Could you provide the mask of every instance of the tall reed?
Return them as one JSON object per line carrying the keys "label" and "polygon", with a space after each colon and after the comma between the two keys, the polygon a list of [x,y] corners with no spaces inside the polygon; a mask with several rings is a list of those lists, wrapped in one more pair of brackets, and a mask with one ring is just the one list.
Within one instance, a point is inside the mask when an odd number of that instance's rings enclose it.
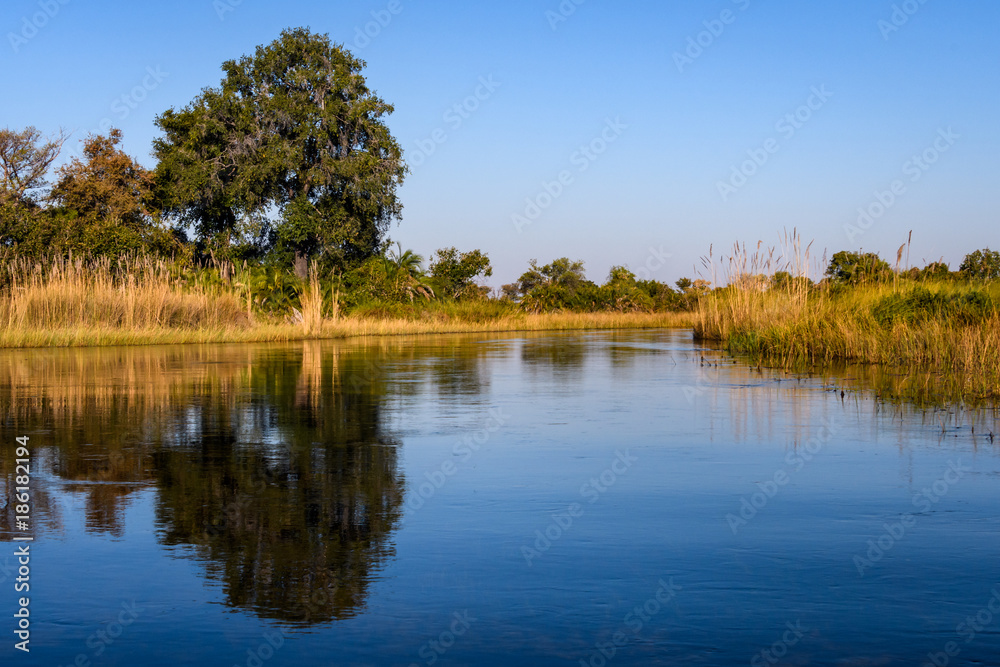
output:
{"label": "tall reed", "polygon": [[32,261],[22,257],[7,260],[2,280],[7,284],[0,292],[0,333],[33,329],[105,328],[112,329],[179,328],[183,329],[246,326],[249,321],[240,298],[231,292],[195,285],[184,285],[173,276],[166,262],[156,260],[123,258],[115,263],[106,258],[92,260],[56,258],[45,261]]}
{"label": "tall reed", "polygon": [[724,342],[731,352],[748,353],[786,367],[842,361],[929,369],[941,373],[961,373],[971,379],[970,393],[1000,398],[1000,285],[913,281],[895,271],[891,281],[837,286],[825,280],[814,284],[802,268],[809,266],[808,253],[780,256],[768,251],[749,251],[738,244],[728,259],[727,285],[702,298],[695,313],[695,337]]}

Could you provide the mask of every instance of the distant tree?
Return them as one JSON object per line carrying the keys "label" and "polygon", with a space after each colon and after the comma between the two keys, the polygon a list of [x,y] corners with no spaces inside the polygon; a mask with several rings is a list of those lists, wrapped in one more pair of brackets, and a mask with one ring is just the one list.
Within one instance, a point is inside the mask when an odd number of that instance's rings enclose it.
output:
{"label": "distant tree", "polygon": [[635,274],[623,266],[615,266],[610,269],[608,280],[598,291],[599,305],[602,309],[624,312],[647,312],[653,310],[654,304],[652,297],[640,288],[636,280]]}
{"label": "distant tree", "polygon": [[888,278],[892,273],[890,265],[875,253],[858,253],[846,251],[841,251],[834,254],[826,270],[826,274],[834,283],[849,284],[876,281]]}
{"label": "distant tree", "polygon": [[950,276],[950,269],[947,263],[940,262],[932,262],[918,271],[916,277],[920,280],[947,280]]}
{"label": "distant tree", "polygon": [[518,283],[502,284],[501,291],[502,298],[511,301],[516,301],[520,299],[521,295],[520,289]]}
{"label": "distant tree", "polygon": [[580,260],[572,261],[564,257],[555,260],[549,264],[539,267],[537,261],[533,259],[529,262],[529,270],[522,275],[518,282],[520,291],[526,295],[538,286],[555,286],[573,292],[585,282],[584,263]]}
{"label": "distant tree", "polygon": [[84,142],[83,157],[74,159],[58,171],[59,180],[51,191],[52,199],[71,213],[66,222],[64,238],[70,249],[98,254],[118,255],[127,252],[168,252],[174,239],[171,234],[154,223],[148,208],[154,175],[118,148],[123,136],[119,130],[113,128],[107,136],[91,135]]}
{"label": "distant tree", "polygon": [[456,299],[480,294],[481,290],[475,285],[474,280],[478,277],[491,277],[492,269],[488,256],[477,249],[462,253],[453,247],[438,250],[430,266],[430,274],[440,287],[442,293]]}
{"label": "distant tree", "polygon": [[686,277],[681,277],[683,278],[678,279],[675,284],[682,293],[686,293],[692,286],[693,284],[692,280]]}
{"label": "distant tree", "polygon": [[[396,192],[406,173],[401,149],[383,120],[394,109],[369,89],[361,73],[365,63],[325,36],[300,28],[283,31],[277,41],[257,48],[255,55],[223,63],[225,75],[220,87],[207,89],[182,111],[167,110],[155,120],[165,135],[154,143],[154,152],[160,163],[157,171],[159,199],[167,212],[185,224],[191,224],[200,239],[221,247],[240,241],[261,245],[273,240],[279,249],[298,257],[321,257],[339,261],[360,260],[377,254],[391,220],[400,216],[402,207]],[[269,217],[276,210],[276,221]]]}
{"label": "distant tree", "polygon": [[673,311],[682,309],[685,305],[681,294],[673,290],[668,284],[653,280],[639,280],[635,282],[639,288],[651,298],[654,310],[661,311]]}
{"label": "distant tree", "polygon": [[0,130],[0,200],[19,203],[34,202],[45,197],[43,191],[47,184],[45,179],[50,167],[59,154],[67,138],[63,133],[49,140],[43,140],[41,132],[32,126],[20,131],[6,129]]}
{"label": "distant tree", "polygon": [[390,272],[397,292],[407,295],[411,301],[417,296],[421,296],[427,299],[434,297],[434,292],[422,268],[423,257],[410,250],[403,251],[401,245],[397,244],[397,252],[389,252],[386,259],[390,268]]}
{"label": "distant tree", "polygon": [[992,251],[988,248],[967,254],[959,268],[960,273],[967,278],[979,280],[992,280],[1000,278],[1000,252]]}
{"label": "distant tree", "polygon": [[583,261],[573,261],[564,257],[540,267],[536,259],[529,262],[529,270],[522,275],[517,282],[518,290],[522,296],[521,303],[526,310],[540,312],[566,309],[577,310],[595,308],[599,298],[596,285],[586,280]]}

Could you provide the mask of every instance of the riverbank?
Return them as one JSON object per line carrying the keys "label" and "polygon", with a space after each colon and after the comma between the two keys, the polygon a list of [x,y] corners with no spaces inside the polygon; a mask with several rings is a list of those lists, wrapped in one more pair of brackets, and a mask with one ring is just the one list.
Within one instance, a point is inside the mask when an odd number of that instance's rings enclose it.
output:
{"label": "riverbank", "polygon": [[124,259],[114,263],[107,261],[58,260],[46,263],[9,262],[0,295],[0,348],[70,347],[202,343],[284,342],[297,340],[425,334],[598,329],[689,327],[693,321],[691,312],[621,312],[615,311],[528,313],[510,300],[482,298],[454,300],[416,298],[409,302],[371,302],[342,311],[340,296],[333,285],[321,283],[314,275],[310,281],[295,284],[282,272],[241,272],[232,268],[184,271],[160,261]]}
{"label": "riverbank", "polygon": [[747,354],[767,363],[788,368],[843,362],[913,368],[940,374],[951,374],[963,378],[963,394],[978,398],[1000,398],[1000,285],[941,282],[899,281],[880,284],[835,287],[829,286],[790,285],[782,289],[724,288],[702,299],[696,312],[694,326],[696,338],[722,342],[731,353]]}
{"label": "riverbank", "polygon": [[129,328],[93,326],[62,327],[58,328],[5,329],[0,332],[0,348],[76,347],[206,343],[286,342],[301,340],[454,333],[479,333],[533,331],[561,331],[595,329],[629,329],[690,327],[692,320],[691,313],[638,313],[630,314],[608,313],[555,313],[551,314],[528,314],[477,321],[437,318],[419,320],[342,317],[322,320],[318,326],[284,323],[247,323],[243,325],[190,328],[147,326]]}

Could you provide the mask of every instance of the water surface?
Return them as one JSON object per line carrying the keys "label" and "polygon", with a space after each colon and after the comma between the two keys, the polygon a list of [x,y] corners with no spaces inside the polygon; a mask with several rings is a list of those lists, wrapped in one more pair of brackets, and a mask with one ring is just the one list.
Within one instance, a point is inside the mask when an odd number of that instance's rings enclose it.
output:
{"label": "water surface", "polygon": [[[30,654],[13,651],[14,635],[5,629],[4,664],[53,665],[493,665],[809,665],[988,664],[1000,662],[1000,582],[1000,438],[996,411],[894,406],[855,390],[856,378],[798,376],[759,368],[700,347],[682,330],[398,338],[374,341],[0,352],[0,476],[4,503],[13,494],[15,437],[30,436],[33,479]],[[9,620],[16,609],[13,506],[0,509],[0,613]]]}

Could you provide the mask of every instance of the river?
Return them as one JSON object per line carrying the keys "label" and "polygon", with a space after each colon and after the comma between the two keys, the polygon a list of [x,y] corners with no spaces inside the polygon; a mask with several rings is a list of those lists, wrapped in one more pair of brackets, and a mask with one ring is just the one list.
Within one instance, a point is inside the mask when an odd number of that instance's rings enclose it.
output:
{"label": "river", "polygon": [[[1000,665],[1000,420],[995,409],[888,402],[847,374],[799,375],[755,366],[700,345],[684,330],[443,336],[267,345],[231,345],[0,351],[0,481],[0,592],[4,664],[47,665],[567,665]],[[17,437],[28,436],[31,473],[30,527],[19,532],[15,507]],[[15,536],[30,536],[30,593],[14,592],[18,571]],[[17,651],[14,616],[24,595],[30,595],[30,654]]]}

